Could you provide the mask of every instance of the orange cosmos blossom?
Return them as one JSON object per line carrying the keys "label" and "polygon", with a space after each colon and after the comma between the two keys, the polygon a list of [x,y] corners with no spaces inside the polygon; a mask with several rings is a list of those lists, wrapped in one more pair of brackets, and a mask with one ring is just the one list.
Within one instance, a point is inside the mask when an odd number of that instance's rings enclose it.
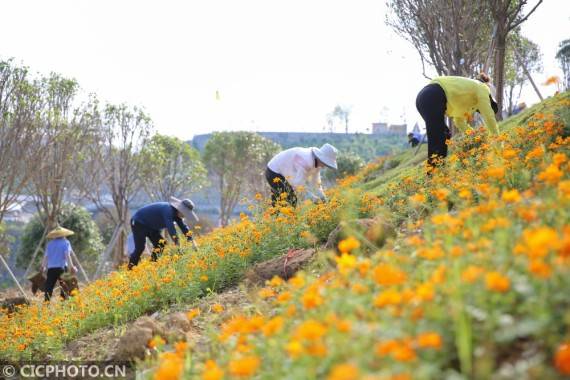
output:
{"label": "orange cosmos blossom", "polygon": [[280,316],[277,316],[267,321],[265,325],[262,328],[263,335],[267,337],[272,336],[279,332],[282,328],[284,324],[284,318]]}
{"label": "orange cosmos blossom", "polygon": [[402,294],[396,290],[392,289],[389,289],[382,292],[375,297],[373,301],[374,306],[380,308],[387,306],[393,306],[401,304],[403,299]]}
{"label": "orange cosmos blossom", "polygon": [[396,267],[389,264],[381,263],[374,268],[373,273],[373,277],[375,282],[379,285],[387,286],[404,284],[407,280],[407,276],[403,271]]}
{"label": "orange cosmos blossom", "polygon": [[338,248],[341,253],[349,253],[356,249],[360,248],[360,243],[358,240],[351,236],[346,239],[343,240],[338,243]]}
{"label": "orange cosmos blossom", "polygon": [[251,377],[258,369],[260,367],[261,361],[257,356],[247,356],[237,359],[231,360],[229,364],[229,371],[232,376],[239,377]]}
{"label": "orange cosmos blossom", "polygon": [[541,181],[554,185],[558,183],[564,173],[559,169],[557,165],[553,164],[551,164],[544,170],[538,174],[537,178]]}
{"label": "orange cosmos blossom", "polygon": [[502,196],[502,200],[508,203],[514,203],[519,202],[522,198],[520,194],[517,189],[513,189],[511,190],[507,190],[503,192]]}
{"label": "orange cosmos blossom", "polygon": [[545,226],[524,230],[522,236],[522,242],[526,250],[527,255],[532,258],[538,258],[546,256],[550,250],[555,250],[559,245],[558,235],[552,227]]}
{"label": "orange cosmos blossom", "polygon": [[434,332],[424,332],[417,336],[416,340],[418,347],[422,348],[426,348],[441,349],[442,345],[442,338],[438,333]]}
{"label": "orange cosmos blossom", "polygon": [[223,378],[224,374],[223,370],[212,360],[207,360],[205,363],[205,369],[202,375],[202,380],[220,380]]}
{"label": "orange cosmos blossom", "polygon": [[321,323],[315,320],[307,320],[299,325],[296,330],[294,335],[297,339],[304,340],[313,341],[319,339],[325,335],[328,329]]}
{"label": "orange cosmos blossom", "polygon": [[342,364],[338,364],[333,367],[327,379],[328,380],[355,380],[359,379],[359,369],[355,365],[347,363]]}
{"label": "orange cosmos blossom", "polygon": [[485,279],[486,285],[488,289],[497,292],[504,293],[510,289],[510,281],[508,277],[504,276],[499,272],[494,271],[487,273]]}
{"label": "orange cosmos blossom", "polygon": [[570,342],[565,342],[559,346],[557,350],[554,358],[554,362],[555,366],[559,372],[565,375],[570,375]]}
{"label": "orange cosmos blossom", "polygon": [[162,354],[160,358],[160,363],[158,368],[154,375],[154,380],[176,380],[181,379],[184,363],[183,359],[179,356],[174,353],[168,352]]}
{"label": "orange cosmos blossom", "polygon": [[549,278],[552,272],[552,268],[547,264],[543,261],[539,259],[535,260],[532,260],[529,264],[529,271],[536,277],[544,279]]}
{"label": "orange cosmos blossom", "polygon": [[463,271],[461,275],[462,281],[466,282],[467,283],[472,283],[476,281],[481,275],[484,271],[484,269],[483,268],[472,265],[470,265]]}

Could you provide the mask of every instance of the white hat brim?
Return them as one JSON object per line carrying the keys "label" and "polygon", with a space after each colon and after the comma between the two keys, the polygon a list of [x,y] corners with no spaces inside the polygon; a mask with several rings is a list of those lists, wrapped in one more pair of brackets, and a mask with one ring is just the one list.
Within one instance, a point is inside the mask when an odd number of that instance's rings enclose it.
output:
{"label": "white hat brim", "polygon": [[336,160],[332,160],[328,157],[324,156],[319,148],[314,148],[313,151],[314,155],[326,166],[333,169],[337,170],[337,164]]}
{"label": "white hat brim", "polygon": [[171,205],[176,208],[179,212],[181,212],[186,220],[194,220],[195,222],[199,222],[199,219],[196,213],[192,210],[185,206],[181,200],[177,198],[172,196],[171,199]]}

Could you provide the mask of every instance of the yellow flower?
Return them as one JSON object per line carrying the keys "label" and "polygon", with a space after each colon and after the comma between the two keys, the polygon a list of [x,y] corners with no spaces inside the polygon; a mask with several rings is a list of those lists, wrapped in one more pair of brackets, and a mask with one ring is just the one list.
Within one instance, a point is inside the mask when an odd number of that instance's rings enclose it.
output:
{"label": "yellow flower", "polygon": [[330,380],[355,380],[359,379],[359,369],[355,365],[346,363],[344,364],[338,364],[333,367],[327,379]]}
{"label": "yellow flower", "polygon": [[349,238],[343,240],[338,243],[338,248],[341,253],[349,253],[356,249],[360,248],[360,242],[356,239],[353,237],[347,237]]}
{"label": "yellow flower", "polygon": [[281,179],[278,177],[277,177],[273,179],[273,183],[276,184],[281,182]]}
{"label": "yellow flower", "polygon": [[299,357],[302,353],[303,353],[304,349],[302,345],[299,341],[295,340],[291,340],[286,346],[285,349],[290,357],[295,358]]}
{"label": "yellow flower", "polygon": [[247,356],[239,359],[231,360],[229,364],[229,371],[232,376],[239,377],[250,377],[255,374],[259,367],[261,363],[260,359],[256,356]]}
{"label": "yellow flower", "polygon": [[221,304],[217,303],[213,305],[212,306],[212,310],[214,313],[218,313],[218,314],[223,312],[224,311],[224,307]]}
{"label": "yellow flower", "polygon": [[335,260],[337,264],[338,270],[341,274],[346,275],[351,272],[353,268],[355,268],[357,264],[356,259],[354,256],[346,253],[342,253],[340,257],[335,257]]}

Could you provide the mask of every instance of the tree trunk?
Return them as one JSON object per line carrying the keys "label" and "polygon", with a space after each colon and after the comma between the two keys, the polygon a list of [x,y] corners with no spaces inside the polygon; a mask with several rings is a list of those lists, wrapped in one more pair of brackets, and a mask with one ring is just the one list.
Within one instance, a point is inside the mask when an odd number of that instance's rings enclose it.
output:
{"label": "tree trunk", "polygon": [[506,48],[507,32],[504,28],[504,25],[499,24],[497,32],[496,47],[496,57],[494,71],[495,82],[494,84],[496,88],[496,99],[498,106],[498,112],[496,116],[498,121],[502,121],[502,114],[504,99],[504,76],[505,54]]}

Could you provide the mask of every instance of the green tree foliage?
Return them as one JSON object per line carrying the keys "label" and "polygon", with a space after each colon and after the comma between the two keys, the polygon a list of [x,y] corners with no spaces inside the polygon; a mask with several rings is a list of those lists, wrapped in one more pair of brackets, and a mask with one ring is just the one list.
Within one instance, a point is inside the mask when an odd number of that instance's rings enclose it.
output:
{"label": "green tree foliage", "polygon": [[143,177],[142,184],[145,191],[152,200],[168,200],[170,196],[182,197],[202,189],[207,183],[207,171],[201,159],[198,151],[185,142],[175,137],[155,134],[144,147],[141,153],[143,160],[143,167],[142,171]]}
{"label": "green tree foliage", "polygon": [[[104,249],[98,227],[87,210],[82,207],[71,204],[64,204],[60,210],[57,218],[61,226],[72,230],[76,233],[69,237],[70,242],[74,251],[87,271],[94,266],[98,255]],[[21,242],[16,262],[17,266],[23,268],[27,267],[34,251],[42,237],[46,220],[36,214],[27,224],[21,237]],[[38,266],[43,256],[45,245],[41,250],[35,261]]]}
{"label": "green tree foliage", "polygon": [[270,158],[279,151],[280,146],[272,141],[252,132],[216,132],[207,143],[204,150],[204,161],[214,176],[214,184],[220,193],[220,217],[222,225],[227,225],[232,212],[238,201],[250,192],[259,190],[263,180],[263,173]]}
{"label": "green tree foliage", "polygon": [[365,164],[363,159],[359,156],[355,154],[350,152],[346,153],[343,152],[338,155],[337,160],[338,170],[327,170],[324,172],[324,176],[327,181],[334,182],[335,180],[343,178],[352,175],[356,174]]}
{"label": "green tree foliage", "polygon": [[560,43],[558,53],[557,51],[556,57],[559,61],[560,65],[564,75],[564,89],[566,90],[570,89],[570,39],[566,39]]}
{"label": "green tree foliage", "polygon": [[505,63],[505,103],[508,115],[512,114],[514,108],[518,102],[523,86],[529,81],[524,71],[523,64],[530,73],[542,71],[542,56],[538,45],[522,35],[516,33],[509,36],[509,47],[507,51]]}

